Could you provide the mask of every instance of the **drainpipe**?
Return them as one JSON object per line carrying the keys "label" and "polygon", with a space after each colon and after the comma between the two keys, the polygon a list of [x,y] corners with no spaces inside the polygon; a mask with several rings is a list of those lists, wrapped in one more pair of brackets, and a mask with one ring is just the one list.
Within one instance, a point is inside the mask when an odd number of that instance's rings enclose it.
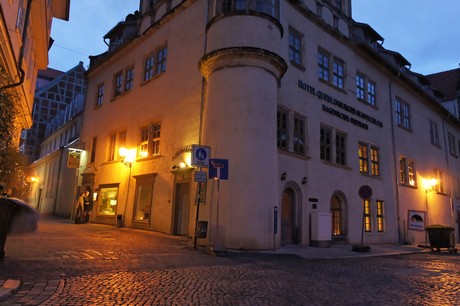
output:
{"label": "drainpipe", "polygon": [[[394,111],[393,104],[392,89],[392,85],[393,81],[390,79],[389,86],[389,91],[390,109],[391,115],[390,113],[391,131],[392,144],[393,154],[394,178],[396,198],[397,217],[397,221],[398,239],[399,244],[402,244],[401,234],[400,217],[400,210],[399,189],[399,182],[398,184],[399,179],[397,174],[399,173],[398,166],[399,160],[397,159],[396,148],[395,134],[394,127]],[[400,72],[397,73],[397,79],[400,75]]]}
{"label": "drainpipe", "polygon": [[22,63],[23,61],[25,48],[27,39],[27,35],[31,10],[32,0],[28,0],[25,18],[22,36],[22,45],[20,51],[19,59],[18,64],[19,76],[20,80],[16,83],[4,85],[5,86],[0,87],[0,90],[2,90],[15,87],[22,85],[24,81],[25,73],[22,67]]}

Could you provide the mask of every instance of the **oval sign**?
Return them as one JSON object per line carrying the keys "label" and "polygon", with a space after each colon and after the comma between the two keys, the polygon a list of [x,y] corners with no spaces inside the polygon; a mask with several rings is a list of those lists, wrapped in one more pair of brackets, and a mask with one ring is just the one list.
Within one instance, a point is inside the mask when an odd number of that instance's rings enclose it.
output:
{"label": "oval sign", "polygon": [[368,200],[372,195],[372,189],[371,187],[367,185],[364,185],[360,187],[358,193],[361,199],[366,200]]}

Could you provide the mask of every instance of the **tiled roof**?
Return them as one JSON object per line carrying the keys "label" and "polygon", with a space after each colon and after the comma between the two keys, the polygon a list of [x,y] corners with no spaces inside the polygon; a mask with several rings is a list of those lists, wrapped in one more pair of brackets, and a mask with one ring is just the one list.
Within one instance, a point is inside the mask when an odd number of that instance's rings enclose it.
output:
{"label": "tiled roof", "polygon": [[432,86],[440,91],[446,96],[446,100],[452,100],[458,97],[457,91],[460,91],[460,68],[450,70],[433,74],[427,75],[426,77],[432,84]]}

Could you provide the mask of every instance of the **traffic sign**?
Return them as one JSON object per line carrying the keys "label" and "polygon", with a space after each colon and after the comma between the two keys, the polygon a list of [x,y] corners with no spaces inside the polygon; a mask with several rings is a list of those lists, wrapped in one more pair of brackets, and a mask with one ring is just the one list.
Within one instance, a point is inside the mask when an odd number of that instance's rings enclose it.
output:
{"label": "traffic sign", "polygon": [[361,199],[363,200],[367,200],[371,198],[373,192],[371,187],[367,185],[364,185],[360,187],[358,193]]}
{"label": "traffic sign", "polygon": [[203,171],[195,171],[195,182],[204,183],[207,181],[207,173]]}
{"label": "traffic sign", "polygon": [[211,148],[209,146],[193,145],[192,146],[192,166],[205,167],[209,167],[209,162],[210,152]]}
{"label": "traffic sign", "polygon": [[228,180],[228,159],[210,159],[209,162],[209,178],[211,179]]}

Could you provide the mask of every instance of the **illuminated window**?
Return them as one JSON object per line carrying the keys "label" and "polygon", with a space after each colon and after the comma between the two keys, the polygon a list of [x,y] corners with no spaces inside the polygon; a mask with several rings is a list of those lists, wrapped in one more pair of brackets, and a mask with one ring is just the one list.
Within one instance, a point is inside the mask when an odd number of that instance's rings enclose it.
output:
{"label": "illuminated window", "polygon": [[97,213],[100,215],[110,216],[114,216],[116,214],[118,201],[118,184],[116,185],[101,185],[98,198],[98,209]]}
{"label": "illuminated window", "polygon": [[161,123],[155,123],[141,127],[140,132],[139,156],[142,158],[146,157],[160,154],[160,145],[161,127]]}
{"label": "illuminated window", "polygon": [[136,181],[136,188],[134,208],[134,213],[133,217],[135,222],[148,222],[151,218],[151,208],[153,196],[154,181],[155,175],[146,175],[144,176],[135,177]]}
{"label": "illuminated window", "polygon": [[385,227],[384,226],[384,202],[379,200],[376,201],[377,219],[377,231],[380,232],[384,232]]}
{"label": "illuminated window", "polygon": [[371,210],[370,201],[368,200],[363,200],[364,219],[364,228],[365,232],[370,232],[372,231],[371,214]]}
{"label": "illuminated window", "polygon": [[373,146],[363,142],[358,143],[359,164],[360,172],[368,174],[375,176],[380,176],[380,166],[379,147]]}
{"label": "illuminated window", "polygon": [[400,160],[400,181],[402,184],[406,184],[412,186],[416,186],[416,176],[415,165],[414,161],[410,160],[405,157],[401,157]]}
{"label": "illuminated window", "polygon": [[107,155],[107,159],[108,161],[112,161],[115,159],[115,155],[116,137],[116,133],[112,133],[114,134],[110,134],[108,140]]}

